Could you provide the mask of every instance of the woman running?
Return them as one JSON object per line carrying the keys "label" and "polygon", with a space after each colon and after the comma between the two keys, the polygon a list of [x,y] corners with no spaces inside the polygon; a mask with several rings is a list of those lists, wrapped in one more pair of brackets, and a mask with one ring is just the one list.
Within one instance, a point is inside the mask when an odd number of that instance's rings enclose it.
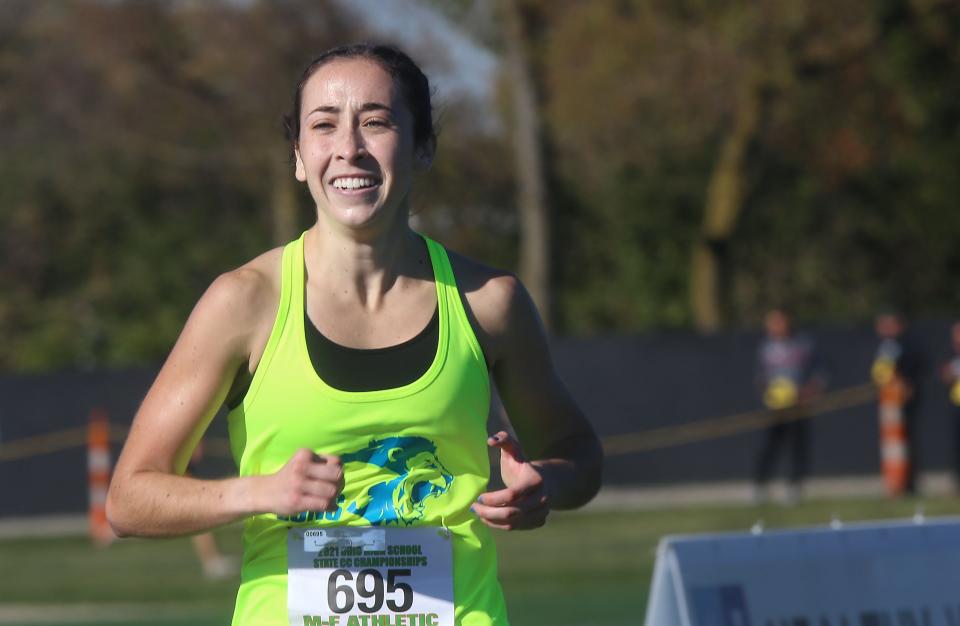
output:
{"label": "woman running", "polygon": [[[579,507],[599,489],[602,457],[597,437],[555,372],[537,310],[517,277],[457,255],[411,229],[408,220],[413,177],[430,167],[436,147],[428,80],[410,58],[395,48],[363,44],[329,50],[308,65],[296,90],[293,110],[286,119],[298,180],[306,184],[317,208],[317,222],[299,238],[217,278],[200,299],[137,414],[114,474],[107,505],[109,519],[118,535],[165,537],[196,533],[244,519],[242,579],[233,620],[234,625],[468,625],[508,624],[490,529],[516,530],[542,527],[550,510]],[[226,405],[237,478],[204,480],[182,475],[192,450],[220,406]],[[486,434],[492,376],[522,446],[507,432]],[[503,489],[488,491],[488,445],[499,449]]]}

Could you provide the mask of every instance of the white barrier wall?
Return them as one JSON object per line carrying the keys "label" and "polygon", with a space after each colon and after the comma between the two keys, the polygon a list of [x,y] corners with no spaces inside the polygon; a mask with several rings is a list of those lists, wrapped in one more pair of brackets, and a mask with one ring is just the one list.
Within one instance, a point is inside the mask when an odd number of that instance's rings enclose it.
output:
{"label": "white barrier wall", "polygon": [[645,626],[960,626],[960,518],[943,518],[914,522],[856,524],[838,527],[752,533],[665,537],[659,546]]}

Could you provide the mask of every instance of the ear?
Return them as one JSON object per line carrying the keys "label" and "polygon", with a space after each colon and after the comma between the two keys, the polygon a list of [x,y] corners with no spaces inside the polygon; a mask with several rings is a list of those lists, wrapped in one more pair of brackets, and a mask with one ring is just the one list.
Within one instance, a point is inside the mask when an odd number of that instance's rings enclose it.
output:
{"label": "ear", "polygon": [[421,147],[417,148],[415,158],[416,158],[415,165],[416,170],[424,172],[429,170],[432,164],[436,151],[436,137],[430,137]]}
{"label": "ear", "polygon": [[306,182],[306,178],[305,167],[302,160],[300,153],[299,146],[294,146],[295,162],[295,176],[298,181],[302,182]]}

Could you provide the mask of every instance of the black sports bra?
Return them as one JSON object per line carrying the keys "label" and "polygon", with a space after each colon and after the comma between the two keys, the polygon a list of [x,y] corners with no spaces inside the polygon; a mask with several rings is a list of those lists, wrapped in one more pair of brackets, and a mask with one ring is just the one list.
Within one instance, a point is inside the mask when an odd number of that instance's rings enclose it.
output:
{"label": "black sports bra", "polygon": [[[304,315],[304,331],[309,357],[318,376],[331,387],[344,391],[370,391],[400,387],[413,382],[425,374],[434,361],[439,341],[439,310],[435,309],[434,314],[424,329],[410,340],[393,346],[373,349],[362,349],[346,347],[331,341],[316,328],[307,315]],[[251,382],[249,378],[244,385],[229,396],[226,402],[227,410],[232,410],[242,402]]]}
{"label": "black sports bra", "polygon": [[424,329],[413,338],[400,344],[383,348],[367,349],[350,348],[333,342],[321,333],[304,314],[304,329],[308,353],[318,376],[331,387],[345,391],[370,391],[400,387],[413,382],[425,374],[435,359],[439,338],[439,310],[435,309],[433,316]]}

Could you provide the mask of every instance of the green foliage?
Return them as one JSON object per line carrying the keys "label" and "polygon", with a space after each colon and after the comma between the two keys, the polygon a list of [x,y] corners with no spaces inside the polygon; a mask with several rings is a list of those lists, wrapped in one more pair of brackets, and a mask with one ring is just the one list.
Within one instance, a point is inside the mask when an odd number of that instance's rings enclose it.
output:
{"label": "green foliage", "polygon": [[960,304],[954,277],[960,261],[960,212],[956,207],[960,145],[960,11],[953,2],[859,1],[836,6],[795,3],[605,2],[557,4],[529,1],[525,3],[546,26],[538,31],[538,62],[553,166],[558,239],[557,279],[564,330],[582,332],[658,328],[690,324],[689,271],[692,248],[702,222],[707,187],[724,136],[731,132],[739,91],[752,86],[763,93],[762,121],[745,161],[745,202],[733,236],[720,250],[726,317],[737,325],[757,322],[773,302],[789,306],[805,319],[847,320],[867,318],[886,302],[915,315],[955,313]]}
{"label": "green foliage", "polygon": [[591,181],[591,191],[583,191],[572,200],[570,212],[558,220],[559,237],[566,242],[556,265],[563,326],[573,332],[588,332],[606,328],[682,327],[689,323],[686,270],[701,211],[702,196],[697,169],[691,161],[682,166],[672,165],[665,157],[654,170],[625,167],[609,175],[609,180]]}
{"label": "green foliage", "polygon": [[771,108],[771,121],[752,158],[753,189],[741,227],[731,248],[734,303],[738,319],[756,320],[770,301],[783,303],[809,319],[853,319],[869,316],[887,302],[915,315],[951,313],[960,308],[960,294],[952,287],[960,253],[955,243],[960,235],[960,215],[954,199],[960,191],[955,171],[960,161],[957,139],[960,117],[958,50],[960,14],[940,4],[928,9],[892,2],[874,6],[870,37],[863,47],[798,78]]}
{"label": "green foliage", "polygon": [[[583,333],[689,326],[690,261],[703,224],[707,187],[734,119],[741,90],[752,85],[763,92],[762,118],[745,159],[745,193],[735,232],[720,251],[727,318],[735,325],[755,323],[771,302],[785,304],[807,319],[852,321],[892,302],[913,315],[956,314],[960,303],[955,277],[960,271],[960,176],[960,9],[943,0],[858,0],[834,6],[805,3],[666,1],[589,2],[523,0],[517,3],[531,33],[530,52],[541,101],[553,238],[557,331]],[[368,35],[330,1],[180,3],[10,0],[0,4],[0,293],[0,370],[114,366],[159,360],[168,351],[194,303],[213,277],[243,263],[283,239],[276,226],[274,190],[289,172],[279,121],[303,64],[319,50]],[[440,149],[432,172],[417,184],[415,224],[458,250],[511,270],[516,268],[518,233],[509,115],[503,132],[490,131],[481,103],[443,101]],[[497,11],[476,1],[432,4],[489,46],[497,47]],[[301,191],[298,229],[311,224],[315,208]],[[443,55],[426,41],[417,56]]]}
{"label": "green foliage", "polygon": [[[310,0],[243,3],[102,2],[75,0],[65,2],[11,3],[0,8],[21,26],[0,39],[0,127],[5,129],[0,155],[0,271],[0,371],[125,365],[159,360],[168,352],[195,302],[215,275],[245,263],[286,237],[274,232],[273,193],[281,178],[293,174],[279,119],[291,107],[293,87],[307,61],[332,45],[368,38],[361,28],[340,15],[335,3]],[[473,117],[458,102],[444,103],[452,120],[442,135],[438,183],[421,185],[423,227],[446,235],[453,245],[484,253],[491,261],[509,261],[514,229],[504,195],[510,188],[497,139],[467,121]],[[316,217],[307,192],[299,192],[298,228],[307,228]],[[504,241],[482,236],[484,225],[497,224]]]}

